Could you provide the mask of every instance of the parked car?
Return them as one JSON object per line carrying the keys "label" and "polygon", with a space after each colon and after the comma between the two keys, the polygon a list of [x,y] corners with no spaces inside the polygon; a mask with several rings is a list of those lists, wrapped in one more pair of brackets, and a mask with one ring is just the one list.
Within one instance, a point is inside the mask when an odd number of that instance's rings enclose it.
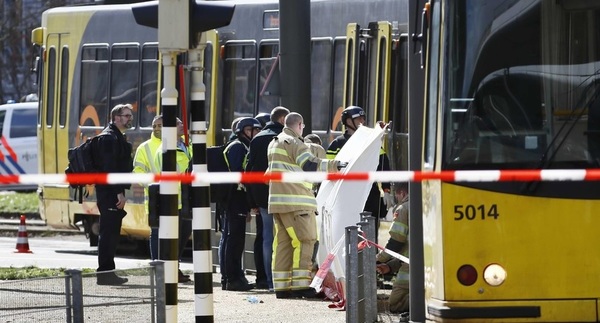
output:
{"label": "parked car", "polygon": [[[37,120],[38,102],[25,102],[23,103],[5,104],[0,106],[0,175],[9,175],[34,174],[38,173],[38,151],[37,128]],[[0,190],[37,190],[37,185],[0,184]]]}

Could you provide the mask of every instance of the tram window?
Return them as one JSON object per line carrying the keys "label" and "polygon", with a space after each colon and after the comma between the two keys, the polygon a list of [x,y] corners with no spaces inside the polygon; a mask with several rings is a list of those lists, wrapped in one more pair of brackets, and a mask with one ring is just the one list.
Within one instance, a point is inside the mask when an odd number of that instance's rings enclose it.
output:
{"label": "tram window", "polygon": [[229,129],[234,118],[241,117],[254,116],[257,89],[256,82],[257,75],[256,70],[256,45],[254,41],[246,43],[233,42],[225,44],[225,54],[223,72],[224,70],[223,88],[221,124],[221,129]]}
{"label": "tram window", "polygon": [[345,61],[346,41],[345,37],[342,38],[336,38],[334,41],[334,51],[333,55],[334,59],[333,64],[333,73],[332,77],[333,83],[333,92],[331,116],[332,123],[331,124],[331,129],[335,131],[342,131],[341,118],[341,112],[344,110],[343,103],[344,71],[345,67]]}
{"label": "tram window", "polygon": [[108,70],[108,47],[104,45],[100,46],[84,46],[82,50],[80,97],[80,102],[79,109],[80,117],[79,124],[83,126],[95,126],[102,127],[107,125],[108,107],[108,87],[109,83]]}
{"label": "tram window", "polygon": [[60,70],[61,68],[60,85],[60,93],[59,116],[59,126],[66,126],[66,118],[68,107],[68,84],[69,80],[68,76],[69,64],[69,51],[68,47],[63,47],[62,52],[61,59],[61,63]]}
{"label": "tram window", "polygon": [[[109,109],[118,104],[132,104],[134,116],[138,114],[139,90],[139,48],[135,47],[122,47],[114,46],[112,50],[110,92],[111,97],[109,107]],[[133,126],[135,127],[138,122],[134,117]]]}
{"label": "tram window", "polygon": [[373,107],[377,110],[371,113],[376,114],[375,118],[370,120],[372,124],[377,121],[382,121],[387,122],[391,115],[388,111],[384,111],[385,101],[384,103],[385,95],[384,97],[385,91],[384,90],[386,79],[386,64],[388,64],[387,49],[388,44],[386,38],[379,38],[379,63],[380,61],[378,72],[377,70],[378,82],[377,93],[375,94],[377,97],[377,106]]}
{"label": "tram window", "polygon": [[204,53],[204,71],[203,78],[205,86],[205,104],[204,108],[207,113],[204,115],[210,118],[211,114],[209,113],[214,113],[214,102],[210,99],[212,99],[212,92],[213,90],[211,81],[213,72],[212,58],[214,54],[213,44],[209,42],[206,47]]}
{"label": "tram window", "polygon": [[46,126],[50,128],[53,124],[54,116],[54,106],[55,84],[56,62],[56,49],[53,47],[51,47],[48,54],[48,87],[47,91],[48,95],[47,101],[46,120]]}
{"label": "tram window", "polygon": [[329,130],[328,124],[331,113],[332,79],[333,63],[333,47],[331,39],[312,40],[311,57],[311,79],[312,89],[311,93],[312,117],[312,126],[313,130]]}
{"label": "tram window", "polygon": [[[276,106],[280,105],[280,94],[277,88],[276,88],[280,81],[276,78],[279,76],[279,72],[274,70],[274,66],[279,52],[279,44],[260,44],[259,75],[258,74],[259,86],[257,90],[260,95],[258,103],[258,110],[256,114],[262,112],[269,112]],[[266,91],[261,92],[265,85],[270,73],[272,75],[267,86]]]}
{"label": "tram window", "polygon": [[142,79],[141,96],[142,100],[139,109],[138,119],[140,127],[150,127],[153,119],[157,112],[158,103],[157,90],[158,69],[160,68],[157,54],[158,50],[156,45],[147,45],[142,48]]}

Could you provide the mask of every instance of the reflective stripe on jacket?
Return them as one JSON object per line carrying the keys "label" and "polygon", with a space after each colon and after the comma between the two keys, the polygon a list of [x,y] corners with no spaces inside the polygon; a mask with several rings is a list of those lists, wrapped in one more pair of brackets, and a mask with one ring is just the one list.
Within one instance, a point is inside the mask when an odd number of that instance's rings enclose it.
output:
{"label": "reflective stripe on jacket", "polygon": [[133,173],[157,173],[161,170],[157,168],[155,164],[155,155],[157,150],[161,143],[161,139],[154,136],[152,132],[151,138],[145,141],[139,145],[136,151],[134,158],[133,166],[134,166]]}
{"label": "reflective stripe on jacket", "polygon": [[[268,151],[268,158],[269,166],[266,172],[290,172],[313,171],[327,171],[332,172],[337,171],[338,161],[317,158],[311,153],[308,145],[289,128],[285,127],[282,132],[269,144]],[[312,183],[293,183],[271,182],[269,186],[269,194],[268,213],[286,213],[304,210],[309,211],[316,211],[317,205],[312,189]]]}

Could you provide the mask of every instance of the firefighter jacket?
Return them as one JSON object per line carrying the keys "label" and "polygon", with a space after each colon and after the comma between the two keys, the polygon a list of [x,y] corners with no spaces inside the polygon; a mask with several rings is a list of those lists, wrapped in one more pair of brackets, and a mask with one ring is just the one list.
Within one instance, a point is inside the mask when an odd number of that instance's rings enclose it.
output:
{"label": "firefighter jacket", "polygon": [[[268,167],[267,172],[290,172],[313,171],[323,171],[336,172],[339,161],[330,160],[317,158],[311,153],[308,145],[304,143],[302,138],[297,135],[291,128],[284,127],[283,131],[272,140],[268,147]],[[271,182],[269,185],[269,194],[268,213],[287,213],[299,211],[317,211],[317,206],[316,199],[312,190],[312,183],[295,183]]]}
{"label": "firefighter jacket", "polygon": [[[394,215],[394,220],[389,230],[390,237],[385,247],[402,255],[408,257],[409,255],[409,247],[408,243],[409,235],[409,200],[408,195],[393,208]],[[397,271],[401,266],[401,262],[395,258],[384,252],[382,252],[377,255],[377,262],[388,263],[393,271]]]}

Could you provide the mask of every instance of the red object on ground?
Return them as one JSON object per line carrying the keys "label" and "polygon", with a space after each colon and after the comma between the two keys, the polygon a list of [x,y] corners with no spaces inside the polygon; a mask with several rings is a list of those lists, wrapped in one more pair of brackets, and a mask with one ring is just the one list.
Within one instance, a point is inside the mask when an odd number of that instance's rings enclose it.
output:
{"label": "red object on ground", "polygon": [[28,236],[26,228],[26,219],[25,215],[21,215],[20,220],[20,224],[18,230],[17,241],[15,253],[31,253],[33,252],[29,249]]}

